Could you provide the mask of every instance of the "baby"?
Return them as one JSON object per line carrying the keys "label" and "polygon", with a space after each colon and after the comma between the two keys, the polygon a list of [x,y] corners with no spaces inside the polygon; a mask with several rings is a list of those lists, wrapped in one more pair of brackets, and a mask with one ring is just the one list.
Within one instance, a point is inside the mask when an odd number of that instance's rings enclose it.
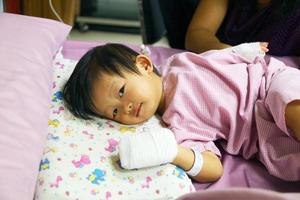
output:
{"label": "baby", "polygon": [[128,135],[121,138],[119,148],[120,160],[123,168],[130,169],[154,166],[166,163],[172,163],[184,169],[195,180],[201,182],[208,182],[217,180],[222,174],[223,170],[220,159],[221,155],[219,148],[223,148],[227,153],[234,155],[241,155],[246,159],[256,157],[263,163],[271,174],[285,180],[300,180],[300,71],[287,66],[275,58],[270,58],[267,63],[263,57],[267,49],[267,43],[249,43],[222,50],[214,50],[199,54],[187,52],[176,54],[169,58],[159,74],[149,57],[138,53],[121,44],[108,44],[91,49],[80,59],[63,90],[64,98],[70,111],[76,116],[85,119],[92,119],[92,117],[102,117],[126,124],[138,124],[147,120],[157,113],[161,115],[166,127],[140,134]]}

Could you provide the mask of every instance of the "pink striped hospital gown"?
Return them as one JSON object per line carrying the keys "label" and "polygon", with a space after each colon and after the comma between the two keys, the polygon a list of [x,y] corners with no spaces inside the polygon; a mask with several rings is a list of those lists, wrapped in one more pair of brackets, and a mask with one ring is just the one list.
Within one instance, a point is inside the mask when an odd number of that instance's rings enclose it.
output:
{"label": "pink striped hospital gown", "polygon": [[169,58],[166,65],[162,67],[162,74],[164,87],[166,111],[161,118],[174,133],[178,143],[188,147],[194,147],[200,151],[209,150],[218,155],[222,155],[214,142],[221,144],[225,151],[234,155],[241,155],[247,159],[257,157],[267,168],[270,174],[286,180],[300,180],[300,144],[285,124],[284,112],[286,104],[296,99],[300,99],[300,70],[288,67],[279,60],[272,58],[267,62],[263,59],[257,57],[253,63],[240,56],[223,50],[217,51],[213,50],[202,54],[184,53],[177,54]]}

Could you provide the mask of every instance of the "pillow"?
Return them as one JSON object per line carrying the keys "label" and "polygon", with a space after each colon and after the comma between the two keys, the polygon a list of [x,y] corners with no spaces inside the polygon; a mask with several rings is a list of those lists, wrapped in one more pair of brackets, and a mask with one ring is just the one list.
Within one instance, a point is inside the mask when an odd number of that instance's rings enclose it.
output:
{"label": "pillow", "polygon": [[65,39],[71,27],[62,23],[52,20],[26,16],[4,13],[0,13],[0,37],[1,39],[0,52],[0,125],[1,129],[0,134],[0,199],[11,200],[21,199],[24,200],[33,200],[39,165],[46,139],[47,132],[52,83],[52,60],[54,55]]}
{"label": "pillow", "polygon": [[77,61],[64,58],[58,53],[53,64],[55,69],[54,74],[54,83],[47,140],[44,151],[44,155],[41,161],[35,200],[72,199],[86,199],[90,200],[107,199],[120,199],[124,200],[141,199],[145,200],[166,199],[174,199],[184,194],[195,191],[191,181],[184,171],[180,168],[170,164],[155,167],[136,170],[124,170],[120,168],[118,157],[118,145],[121,135],[126,134],[136,134],[152,128],[158,128],[162,127],[158,117],[153,117],[144,124],[132,126],[127,126],[105,119],[97,119],[88,121],[75,118],[66,108],[62,98],[62,90],[63,86],[73,70]]}

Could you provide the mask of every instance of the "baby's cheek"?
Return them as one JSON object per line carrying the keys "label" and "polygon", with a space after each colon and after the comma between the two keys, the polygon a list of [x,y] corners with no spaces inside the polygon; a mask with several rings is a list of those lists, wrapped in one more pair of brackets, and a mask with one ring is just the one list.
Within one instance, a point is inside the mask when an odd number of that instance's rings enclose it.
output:
{"label": "baby's cheek", "polygon": [[135,124],[135,120],[131,117],[128,115],[123,115],[119,117],[116,121],[117,121],[122,124],[128,125],[132,125]]}

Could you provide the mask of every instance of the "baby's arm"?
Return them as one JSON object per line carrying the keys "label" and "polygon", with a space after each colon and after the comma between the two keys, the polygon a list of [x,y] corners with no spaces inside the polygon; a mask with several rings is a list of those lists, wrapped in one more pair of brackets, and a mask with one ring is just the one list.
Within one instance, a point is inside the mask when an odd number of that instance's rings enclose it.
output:
{"label": "baby's arm", "polygon": [[229,48],[226,48],[226,50],[232,52],[232,53],[236,53],[246,58],[251,61],[255,61],[253,60],[257,57],[264,57],[266,52],[268,52],[268,43],[264,42],[253,42],[249,43],[243,43],[239,45],[234,46]]}
{"label": "baby's arm", "polygon": [[[193,150],[177,145],[174,135],[169,129],[163,128],[165,129],[158,129],[138,134],[130,135],[126,135],[121,138],[119,146],[119,151],[121,166],[126,169],[131,169],[155,166],[167,163],[172,163],[184,169],[194,180],[201,182],[208,182],[217,180],[222,174],[222,165],[218,157],[211,152],[207,151],[201,153],[199,152],[193,152]],[[198,157],[195,157],[196,153]]]}
{"label": "baby's arm", "polygon": [[[218,180],[222,175],[223,173],[223,169],[222,164],[219,158],[213,153],[209,151],[205,151],[203,152],[199,152],[197,153],[201,154],[203,163],[202,162],[202,167],[200,171],[196,176],[192,176],[192,175],[188,173],[192,179],[193,179],[198,182],[210,182]],[[178,145],[178,153],[175,159],[172,163],[175,165],[179,166],[185,170],[185,171],[189,171],[192,168],[195,161],[195,155],[193,151],[193,150]]]}

